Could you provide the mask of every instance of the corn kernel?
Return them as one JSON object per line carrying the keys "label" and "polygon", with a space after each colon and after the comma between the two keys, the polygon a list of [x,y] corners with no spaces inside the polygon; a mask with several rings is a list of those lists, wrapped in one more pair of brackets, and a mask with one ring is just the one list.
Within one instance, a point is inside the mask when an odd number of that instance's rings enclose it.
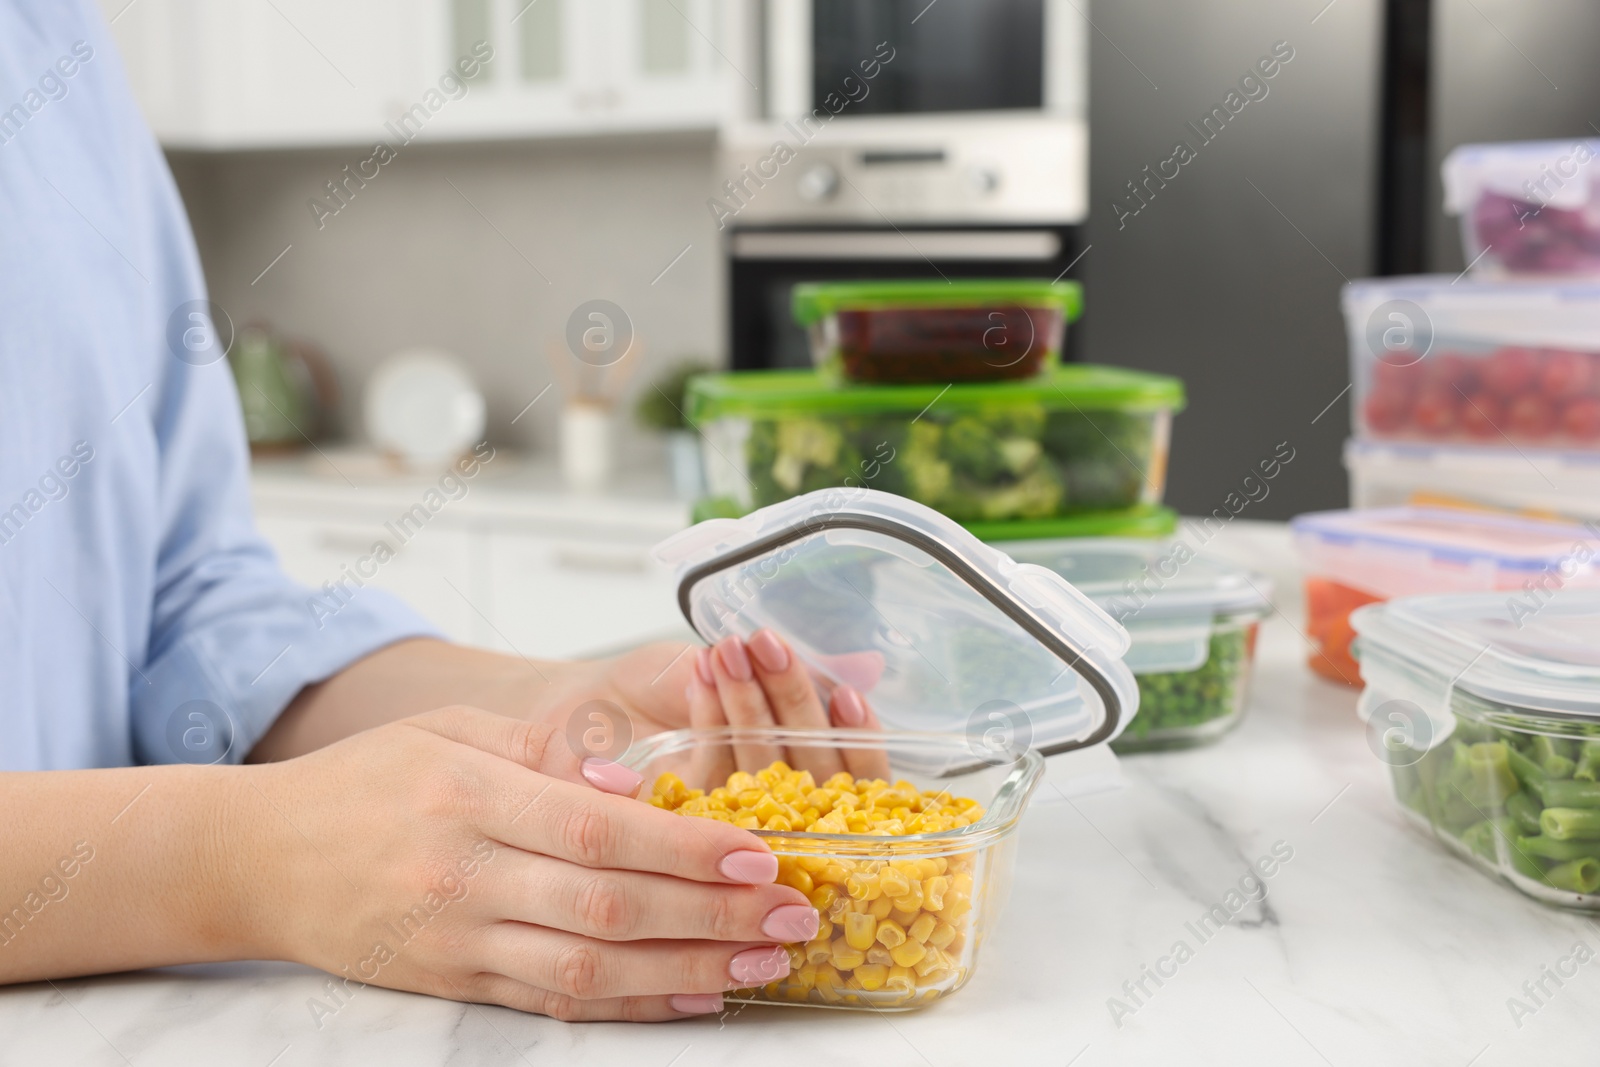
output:
{"label": "corn kernel", "polygon": [[870,915],[853,913],[846,916],[844,940],[853,948],[864,951],[871,947],[875,939],[877,928],[877,921]]}
{"label": "corn kernel", "polygon": [[865,951],[851,947],[844,938],[836,938],[831,945],[831,964],[841,971],[850,971],[862,965],[865,961]]}
{"label": "corn kernel", "polygon": [[891,866],[887,866],[879,873],[879,883],[885,896],[898,897],[909,891],[910,883],[903,872]]}
{"label": "corn kernel", "polygon": [[898,922],[891,919],[877,924],[875,938],[886,947],[892,950],[907,941],[906,929]]}
{"label": "corn kernel", "polygon": [[865,964],[856,968],[853,973],[853,977],[863,990],[869,991],[875,991],[883,987],[889,976],[889,967],[879,964]]}
{"label": "corn kernel", "polygon": [[913,940],[908,940],[898,946],[890,949],[894,963],[901,966],[912,967],[924,958],[929,950],[922,944]]}
{"label": "corn kernel", "polygon": [[[791,961],[790,976],[755,990],[760,998],[803,1003],[888,1006],[935,999],[966,975],[960,963],[976,895],[976,853],[901,859],[888,842],[857,859],[832,856],[824,839],[786,839],[777,881],[802,892],[820,914],[817,934],[806,943],[785,946]],[[868,835],[881,838],[944,832],[981,820],[985,809],[973,799],[953,797],[946,791],[925,794],[907,780],[857,779],[843,771],[818,784],[811,773],[794,770],[780,761],[756,772],[736,772],[712,790],[689,789],[679,777],[666,773],[655,781],[648,801],[654,806],[689,816],[715,819],[754,831]]]}

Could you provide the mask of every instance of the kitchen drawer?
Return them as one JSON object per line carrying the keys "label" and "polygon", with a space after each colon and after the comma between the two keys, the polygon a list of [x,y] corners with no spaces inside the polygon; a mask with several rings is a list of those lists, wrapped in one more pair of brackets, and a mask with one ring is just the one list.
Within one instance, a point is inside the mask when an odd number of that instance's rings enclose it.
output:
{"label": "kitchen drawer", "polygon": [[[359,574],[360,569],[373,574],[360,580],[399,595],[456,641],[480,643],[487,628],[467,598],[480,599],[473,586],[474,541],[480,536],[467,529],[432,526],[422,529],[403,545],[380,521],[334,520],[270,513],[257,515],[257,527],[278,552],[283,568],[295,579],[319,591],[324,583]],[[397,551],[382,565],[371,558],[374,544],[381,540]]]}
{"label": "kitchen drawer", "polygon": [[652,543],[636,539],[576,538],[494,532],[487,536],[490,608],[486,609],[496,632],[489,635],[488,646],[540,658],[563,658],[589,655],[688,631],[677,606],[670,571],[650,558]]}

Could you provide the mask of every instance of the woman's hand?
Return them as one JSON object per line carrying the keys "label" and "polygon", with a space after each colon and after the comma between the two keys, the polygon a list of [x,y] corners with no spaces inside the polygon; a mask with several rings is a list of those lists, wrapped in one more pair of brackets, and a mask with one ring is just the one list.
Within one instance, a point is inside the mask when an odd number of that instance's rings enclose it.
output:
{"label": "woman's hand", "polygon": [[[799,891],[773,883],[778,863],[760,838],[726,824],[670,814],[633,799],[640,776],[615,763],[578,761],[558,724],[520,721],[458,706],[382,726],[296,759],[249,770],[257,788],[238,793],[273,838],[248,854],[271,954],[321,968],[348,981],[418,991],[458,1000],[490,1002],[565,1019],[665,1020],[720,1010],[724,990],[765,984],[789,973],[783,943],[809,940],[818,928],[818,915]],[[332,1015],[343,1000],[331,996],[323,1007]]]}

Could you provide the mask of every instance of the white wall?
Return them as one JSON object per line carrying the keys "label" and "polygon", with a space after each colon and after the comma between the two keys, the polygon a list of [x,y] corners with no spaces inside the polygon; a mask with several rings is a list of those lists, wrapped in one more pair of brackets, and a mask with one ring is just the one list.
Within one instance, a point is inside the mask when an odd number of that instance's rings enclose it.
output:
{"label": "white wall", "polygon": [[[322,345],[341,375],[346,429],[360,437],[359,390],[373,367],[388,353],[413,345],[443,346],[465,360],[489,398],[490,438],[516,445],[551,449],[560,385],[512,427],[510,420],[552,379],[546,349],[560,343],[569,313],[586,299],[607,298],[627,310],[647,349],[627,389],[634,396],[675,356],[700,353],[721,360],[725,327],[722,255],[718,232],[705,204],[711,184],[714,145],[709,134],[530,143],[406,147],[320,228],[306,202],[328,182],[371,151],[345,150],[171,156],[194,225],[211,293],[238,324],[262,318],[278,330]],[[687,244],[693,247],[659,281],[651,283]],[[253,281],[287,245],[291,250],[258,281]]]}

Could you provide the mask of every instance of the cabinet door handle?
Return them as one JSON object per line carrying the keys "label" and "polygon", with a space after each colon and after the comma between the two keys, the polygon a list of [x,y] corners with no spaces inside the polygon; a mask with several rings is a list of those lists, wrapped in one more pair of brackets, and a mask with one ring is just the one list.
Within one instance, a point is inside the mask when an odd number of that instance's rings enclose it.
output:
{"label": "cabinet door handle", "polygon": [[648,559],[642,554],[627,554],[607,553],[566,548],[555,550],[554,559],[556,566],[568,570],[608,573],[642,574],[648,570]]}
{"label": "cabinet door handle", "polygon": [[357,534],[326,530],[318,530],[315,535],[314,542],[317,548],[336,552],[361,554],[369,552],[374,544],[383,539],[377,536],[364,537]]}

